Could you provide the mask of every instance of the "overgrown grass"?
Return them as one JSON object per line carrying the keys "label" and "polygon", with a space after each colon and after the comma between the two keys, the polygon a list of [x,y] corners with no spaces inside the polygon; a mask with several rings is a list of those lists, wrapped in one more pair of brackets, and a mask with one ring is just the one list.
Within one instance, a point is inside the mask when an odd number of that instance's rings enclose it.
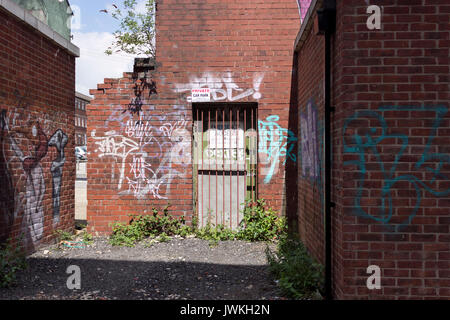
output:
{"label": "overgrown grass", "polygon": [[164,242],[169,240],[173,236],[179,236],[184,237],[191,236],[210,241],[210,245],[216,245],[219,241],[234,240],[257,241],[273,241],[284,235],[287,229],[285,219],[278,216],[275,211],[267,207],[264,200],[259,200],[255,202],[247,201],[243,211],[244,217],[237,231],[222,225],[213,226],[209,223],[205,226],[199,229],[197,218],[193,218],[191,226],[186,226],[184,216],[178,219],[169,215],[168,210],[169,206],[166,206],[161,214],[154,207],[152,215],[136,216],[131,216],[129,224],[119,223],[112,224],[112,233],[109,239],[110,244],[117,246],[127,246],[132,247],[142,240],[150,238],[150,242],[145,243],[150,245],[156,242]]}
{"label": "overgrown grass", "polygon": [[63,230],[55,230],[54,233],[56,237],[57,242],[65,241],[69,241],[73,240],[74,236],[74,234],[70,232]]}
{"label": "overgrown grass", "polygon": [[321,292],[323,292],[324,279],[323,266],[315,261],[309,254],[305,246],[297,237],[291,236],[284,236],[278,243],[275,253],[266,247],[266,253],[271,272],[275,277],[281,290],[282,294],[289,298],[298,299],[321,299]]}
{"label": "overgrown grass", "polygon": [[109,239],[110,244],[116,246],[124,246],[133,247],[136,243],[148,238],[160,237],[163,242],[167,241],[167,238],[174,235],[187,236],[192,232],[190,227],[186,226],[185,223],[184,217],[177,219],[168,215],[168,207],[165,207],[162,215],[158,214],[158,209],[153,209],[153,215],[131,216],[129,224],[117,223],[112,224],[112,233]]}
{"label": "overgrown grass", "polygon": [[83,231],[82,237],[82,241],[87,245],[89,245],[93,243],[93,235],[89,233],[86,230],[84,233]]}
{"label": "overgrown grass", "polygon": [[13,244],[11,239],[8,239],[6,243],[0,245],[0,288],[9,287],[15,284],[17,272],[26,268],[27,267],[26,256],[25,252],[21,245],[22,239],[17,240],[17,244],[15,245]]}

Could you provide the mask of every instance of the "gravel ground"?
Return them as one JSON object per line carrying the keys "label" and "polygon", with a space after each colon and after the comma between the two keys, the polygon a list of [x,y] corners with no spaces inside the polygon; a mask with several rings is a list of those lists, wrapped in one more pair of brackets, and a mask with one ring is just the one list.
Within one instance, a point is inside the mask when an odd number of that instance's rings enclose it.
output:
{"label": "gravel ground", "polygon": [[[115,299],[138,300],[192,300],[254,300],[274,300],[281,299],[275,283],[268,271],[265,251],[267,243],[251,243],[239,241],[220,242],[216,247],[210,247],[208,241],[192,238],[185,239],[175,238],[169,242],[157,243],[150,247],[139,244],[133,248],[109,246],[106,238],[96,238],[92,244],[81,248],[70,248],[60,245],[53,245],[42,248],[28,258],[29,267],[18,274],[17,286],[7,289],[0,289],[0,299],[39,299],[62,300],[68,299],[105,300]],[[81,290],[69,290],[65,284],[69,276],[66,272],[68,265],[78,265],[81,270]],[[273,249],[275,245],[269,245]]]}

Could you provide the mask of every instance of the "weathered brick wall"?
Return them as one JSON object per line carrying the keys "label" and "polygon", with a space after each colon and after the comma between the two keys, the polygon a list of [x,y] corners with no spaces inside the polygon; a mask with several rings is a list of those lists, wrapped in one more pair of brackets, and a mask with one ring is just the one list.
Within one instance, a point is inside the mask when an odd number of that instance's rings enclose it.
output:
{"label": "weathered brick wall", "polygon": [[[127,131],[127,121],[138,119],[122,112],[134,97],[132,73],[115,80],[107,80],[96,89],[90,92],[96,96],[88,108],[88,150],[90,154],[88,169],[88,219],[93,229],[99,232],[106,232],[110,221],[127,219],[126,215],[149,213],[152,206],[161,208],[169,202],[172,215],[186,215],[188,222],[193,214],[192,139],[192,103],[188,101],[192,88],[210,88],[212,92],[212,102],[258,102],[258,119],[262,128],[287,129],[288,122],[293,43],[300,24],[296,1],[179,1],[159,0],[157,7],[157,46],[156,69],[151,76],[158,92],[149,96],[147,89],[143,96],[142,116],[148,132],[158,133],[151,146],[145,146],[147,168],[136,171],[133,162],[143,158],[135,151],[124,153],[120,150],[115,154],[107,154],[100,149],[101,141],[107,142],[107,136],[113,137],[115,147],[122,143],[137,144],[137,150],[141,150],[145,142],[132,137],[133,133]],[[272,146],[260,144],[259,159],[260,163],[258,180],[260,197],[269,200],[269,204],[281,212],[285,206],[284,161],[296,161],[296,156],[269,156]],[[147,176],[161,167],[165,170],[155,176],[156,180],[136,194],[136,176],[143,172]],[[176,129],[176,137],[171,136],[172,129]],[[124,164],[124,175],[120,177],[120,171]],[[171,151],[177,151],[181,156],[172,157],[176,152]]]}
{"label": "weathered brick wall", "polygon": [[298,231],[303,242],[308,245],[315,258],[324,264],[324,219],[325,215],[324,208],[324,155],[323,151],[324,145],[324,77],[325,70],[324,43],[324,37],[316,34],[311,27],[308,32],[308,36],[298,54],[298,75],[298,97],[297,102],[299,110],[298,118],[299,131],[298,200]]}
{"label": "weathered brick wall", "polygon": [[4,241],[9,238],[17,239],[22,234],[26,248],[31,251],[40,244],[51,241],[56,229],[71,230],[74,224],[74,184],[75,180],[74,137],[75,62],[75,57],[45,37],[39,32],[0,9],[0,172],[0,240]]}
{"label": "weathered brick wall", "polygon": [[[130,214],[152,214],[152,208],[162,209],[170,202],[170,209],[172,216],[186,215],[190,217],[192,209],[192,200],[191,129],[188,125],[192,116],[186,109],[149,94],[150,89],[140,80],[136,80],[133,73],[126,73],[122,79],[105,79],[105,83],[100,85],[98,90],[90,90],[95,97],[87,107],[88,123],[88,144],[89,160],[87,164],[88,190],[88,200],[87,217],[90,229],[100,234],[110,231],[109,223],[116,221],[128,222]],[[128,110],[128,106],[133,107],[138,106],[136,90],[142,89],[141,97],[143,104],[139,115]],[[154,81],[149,74],[143,81]],[[162,90],[157,86],[158,93]]]}
{"label": "weathered brick wall", "polygon": [[[333,103],[337,109],[332,118],[333,164],[332,199],[337,205],[332,211],[333,225],[333,289],[335,297],[341,299],[363,298],[380,299],[448,299],[450,295],[449,268],[450,251],[449,232],[450,157],[448,144],[450,119],[449,108],[449,6],[447,1],[372,1],[371,4],[382,6],[381,30],[368,30],[366,23],[368,18],[366,1],[337,1],[337,30],[332,42],[333,88]],[[366,270],[371,264],[381,267],[381,290],[369,290],[366,285],[369,275]],[[299,64],[299,71],[311,63],[317,64],[317,56],[308,44],[315,36],[311,33],[301,50],[300,55],[310,53],[309,59]],[[312,97],[315,93],[313,84],[300,86],[300,91],[307,90]],[[307,235],[307,245],[314,251],[314,245]],[[317,208],[314,216],[319,217],[324,214]]]}
{"label": "weathered brick wall", "polygon": [[[450,118],[449,107],[449,40],[450,30],[449,17],[450,7],[447,1],[430,0],[410,1],[374,1],[370,4],[382,5],[381,30],[367,30],[366,1],[343,1],[339,4],[338,19],[338,33],[342,33],[342,45],[336,53],[340,60],[341,77],[335,79],[336,111],[334,125],[340,140],[334,147],[337,153],[334,169],[341,171],[341,182],[334,186],[342,191],[336,212],[342,212],[342,263],[343,273],[341,298],[368,296],[375,298],[448,298],[450,294],[449,270],[450,246],[449,238],[450,150],[448,146]],[[382,289],[370,291],[366,288],[366,267],[377,264],[382,270]]]}

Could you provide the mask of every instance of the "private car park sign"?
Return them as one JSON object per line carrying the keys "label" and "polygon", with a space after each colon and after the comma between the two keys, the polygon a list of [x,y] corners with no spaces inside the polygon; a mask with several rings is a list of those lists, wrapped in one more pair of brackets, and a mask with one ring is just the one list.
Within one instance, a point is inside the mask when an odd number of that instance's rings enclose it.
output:
{"label": "private car park sign", "polygon": [[191,98],[192,96],[192,102],[210,102],[211,96],[211,92],[209,88],[203,88],[199,89],[192,89],[192,93]]}

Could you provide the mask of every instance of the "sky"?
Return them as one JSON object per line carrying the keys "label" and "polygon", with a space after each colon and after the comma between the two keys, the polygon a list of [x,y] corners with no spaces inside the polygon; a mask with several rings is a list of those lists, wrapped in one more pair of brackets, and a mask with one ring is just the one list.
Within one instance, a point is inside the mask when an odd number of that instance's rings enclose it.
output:
{"label": "sky", "polygon": [[[123,72],[128,72],[132,71],[134,56],[128,55],[124,53],[114,54],[109,56],[104,53],[106,49],[110,46],[114,38],[112,33],[117,30],[119,25],[117,21],[108,14],[99,11],[112,8],[112,3],[121,3],[123,0],[108,0],[68,0],[74,13],[72,21],[72,43],[80,48],[80,57],[76,59],[76,91],[89,96],[89,89],[96,89],[98,84],[103,82],[104,78],[118,78],[122,76]],[[138,11],[144,8],[144,0],[139,0]]]}

